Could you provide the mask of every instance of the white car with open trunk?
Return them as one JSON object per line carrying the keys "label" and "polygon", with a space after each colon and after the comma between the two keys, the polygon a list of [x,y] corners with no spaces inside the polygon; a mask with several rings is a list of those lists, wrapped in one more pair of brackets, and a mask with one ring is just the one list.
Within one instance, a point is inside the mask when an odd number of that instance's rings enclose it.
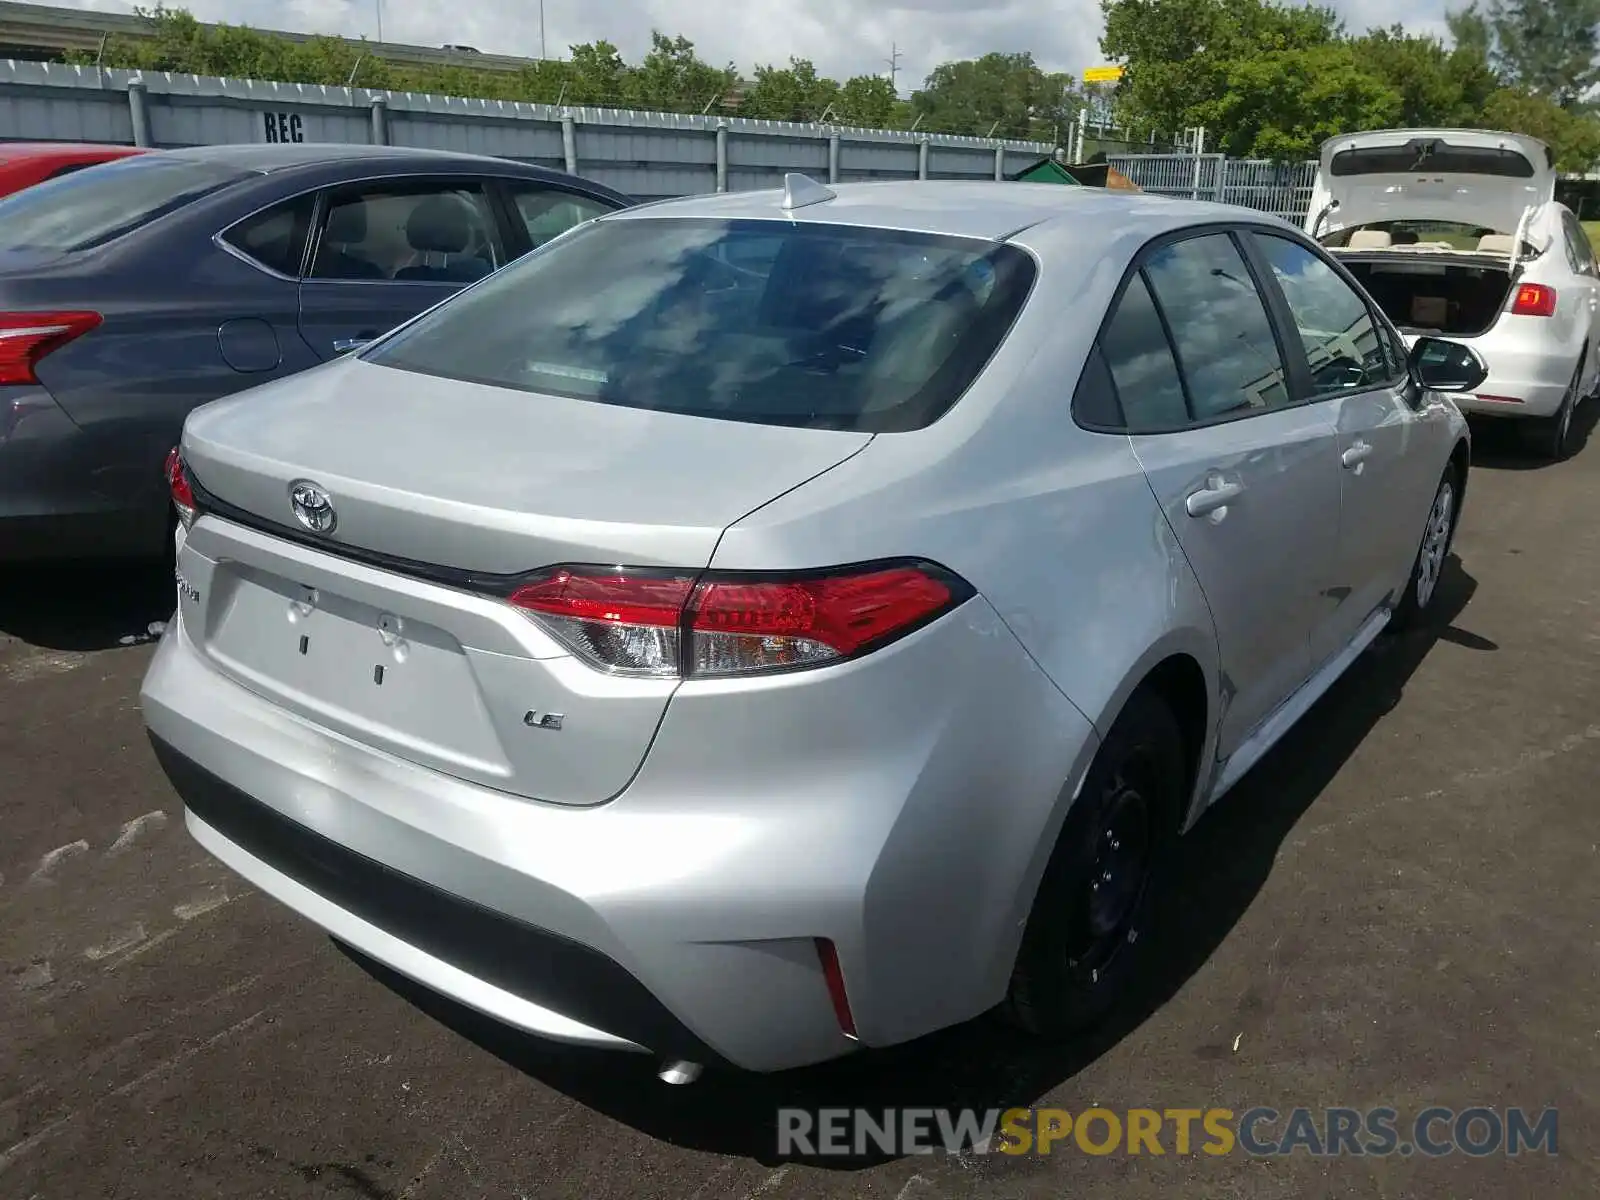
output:
{"label": "white car with open trunk", "polygon": [[1547,144],[1531,137],[1487,130],[1411,130],[1357,132],[1325,141],[1305,228],[1344,263],[1411,343],[1419,336],[1441,336],[1472,345],[1490,370],[1479,391],[1453,398],[1468,413],[1521,418],[1534,446],[1554,460],[1568,452],[1573,411],[1600,386],[1600,359],[1594,347],[1600,292],[1600,267],[1580,221],[1554,198],[1556,174]]}

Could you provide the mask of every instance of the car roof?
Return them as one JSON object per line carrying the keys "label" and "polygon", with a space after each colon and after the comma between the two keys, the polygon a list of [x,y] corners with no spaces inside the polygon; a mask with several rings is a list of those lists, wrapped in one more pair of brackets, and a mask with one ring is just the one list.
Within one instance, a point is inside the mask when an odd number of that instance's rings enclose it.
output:
{"label": "car roof", "polygon": [[161,151],[164,155],[233,166],[242,170],[266,173],[290,168],[356,160],[373,161],[395,161],[445,166],[456,164],[475,169],[512,167],[520,171],[544,174],[555,174],[544,169],[514,160],[460,152],[410,147],[384,146],[358,143],[244,143],[184,147]]}
{"label": "car roof", "polygon": [[6,160],[52,158],[112,157],[145,153],[145,149],[128,145],[78,142],[7,142],[0,145],[0,159]]}
{"label": "car roof", "polygon": [[1131,224],[1151,236],[1187,225],[1241,220],[1295,228],[1270,214],[1234,206],[1096,188],[1043,183],[984,181],[906,181],[827,184],[834,196],[788,210],[782,208],[784,188],[702,195],[655,202],[605,216],[606,221],[661,218],[768,219],[881,228],[1002,241],[1044,224],[1065,221],[1082,228],[1086,238],[1128,232]]}

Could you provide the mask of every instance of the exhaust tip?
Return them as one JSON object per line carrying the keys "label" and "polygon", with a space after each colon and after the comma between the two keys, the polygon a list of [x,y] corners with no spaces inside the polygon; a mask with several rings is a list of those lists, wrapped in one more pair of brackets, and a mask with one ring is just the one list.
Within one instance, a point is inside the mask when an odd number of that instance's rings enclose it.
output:
{"label": "exhaust tip", "polygon": [[670,1085],[685,1085],[693,1083],[700,1077],[703,1068],[700,1064],[685,1060],[674,1060],[662,1067],[658,1074],[660,1080]]}

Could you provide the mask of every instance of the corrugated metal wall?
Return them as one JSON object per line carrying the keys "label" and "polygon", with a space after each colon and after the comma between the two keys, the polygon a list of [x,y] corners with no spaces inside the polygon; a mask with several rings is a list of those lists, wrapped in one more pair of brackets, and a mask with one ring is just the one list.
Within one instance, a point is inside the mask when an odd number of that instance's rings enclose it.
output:
{"label": "corrugated metal wall", "polygon": [[126,71],[0,60],[0,140],[99,141],[164,147],[266,141],[381,143],[462,151],[512,158],[583,174],[641,199],[779,185],[785,171],[802,171],[822,180],[1003,178],[1051,151],[1049,144],[731,118],[553,106],[345,88]]}

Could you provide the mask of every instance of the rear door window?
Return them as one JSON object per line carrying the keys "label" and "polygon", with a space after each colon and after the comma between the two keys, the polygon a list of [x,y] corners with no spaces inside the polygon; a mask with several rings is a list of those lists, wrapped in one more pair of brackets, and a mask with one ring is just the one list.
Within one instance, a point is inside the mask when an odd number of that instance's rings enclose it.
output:
{"label": "rear door window", "polygon": [[1115,386],[1129,433],[1181,428],[1191,420],[1183,385],[1164,326],[1141,273],[1134,275],[1101,335],[1101,348]]}
{"label": "rear door window", "polygon": [[300,275],[314,203],[312,194],[285,201],[241,221],[223,233],[222,237],[233,249],[253,262],[275,273],[294,278]]}
{"label": "rear door window", "polygon": [[972,383],[1005,337],[1031,289],[1035,267],[1025,250],[989,241],[809,222],[625,217],[591,223],[420,319],[362,356],[365,360],[431,375],[617,405],[757,423],[880,432],[922,427],[942,414]]}
{"label": "rear door window", "polygon": [[203,197],[255,175],[218,162],[147,153],[103,163],[45,181],[0,200],[0,249],[69,252],[90,249],[136,230]]}
{"label": "rear door window", "polygon": [[531,181],[508,181],[504,183],[511,196],[514,206],[527,234],[532,248],[537,248],[584,221],[614,210],[617,206],[589,196]]}
{"label": "rear door window", "polygon": [[349,281],[400,281],[466,284],[485,276],[506,261],[498,225],[482,185],[475,183],[442,180],[434,182],[407,181],[336,189],[329,194],[309,279]]}
{"label": "rear door window", "polygon": [[1429,175],[1468,174],[1531,179],[1536,173],[1536,166],[1515,149],[1453,144],[1438,138],[1417,138],[1400,145],[1359,147],[1336,152],[1330,160],[1330,173],[1337,177],[1376,174],[1425,174]]}
{"label": "rear door window", "polygon": [[1285,366],[1279,351],[1266,306],[1245,260],[1230,234],[1216,232],[1158,246],[1145,260],[1145,273],[1172,333],[1180,370],[1187,385],[1195,419],[1201,421],[1281,407],[1289,402]]}
{"label": "rear door window", "polygon": [[1562,219],[1563,228],[1569,262],[1576,273],[1592,275],[1596,273],[1596,265],[1592,247],[1579,221],[1570,213],[1564,213]]}

